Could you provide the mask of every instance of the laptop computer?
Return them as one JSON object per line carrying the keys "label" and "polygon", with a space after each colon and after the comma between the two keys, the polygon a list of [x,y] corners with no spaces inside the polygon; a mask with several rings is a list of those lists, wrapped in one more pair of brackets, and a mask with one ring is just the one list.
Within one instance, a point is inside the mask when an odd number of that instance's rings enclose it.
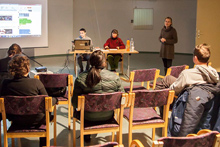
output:
{"label": "laptop computer", "polygon": [[71,42],[74,43],[75,47],[74,46],[73,51],[76,50],[91,50],[90,41],[92,40],[86,40],[76,39],[73,41]]}

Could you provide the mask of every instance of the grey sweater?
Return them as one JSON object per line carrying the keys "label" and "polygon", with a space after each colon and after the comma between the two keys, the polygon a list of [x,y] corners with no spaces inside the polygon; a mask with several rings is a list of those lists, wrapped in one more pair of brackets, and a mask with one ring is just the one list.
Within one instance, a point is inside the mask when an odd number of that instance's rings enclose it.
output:
{"label": "grey sweater", "polygon": [[187,69],[182,72],[181,73],[177,79],[169,88],[175,90],[175,94],[178,95],[183,89],[192,85],[198,84],[202,84],[207,83],[214,84],[218,82],[219,80],[219,76],[216,70],[210,66],[207,67],[202,65],[196,65],[195,68],[189,69]]}

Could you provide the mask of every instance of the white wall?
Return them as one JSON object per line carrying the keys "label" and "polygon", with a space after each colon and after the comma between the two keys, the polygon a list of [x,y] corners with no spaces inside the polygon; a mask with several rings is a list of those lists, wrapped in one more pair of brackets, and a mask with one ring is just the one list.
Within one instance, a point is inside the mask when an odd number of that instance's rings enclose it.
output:
{"label": "white wall", "polygon": [[35,56],[47,55],[62,54],[68,53],[67,52],[67,50],[71,48],[71,42],[73,38],[73,0],[48,0],[48,36],[49,48],[34,48]]}
{"label": "white wall", "polygon": [[[165,17],[169,16],[173,18],[173,25],[177,31],[179,40],[175,47],[177,52],[182,53],[191,53],[195,45],[196,16],[197,0],[136,0],[138,1],[131,0],[48,0],[48,4],[49,10],[48,14],[49,18],[49,48],[39,48],[35,49],[35,56],[57,54],[64,54],[67,50],[71,48],[71,41],[75,38],[79,36],[79,29],[83,27],[87,30],[87,35],[92,38],[95,47],[102,47],[105,42],[110,36],[111,30],[115,28],[119,30],[120,37],[125,43],[127,39],[133,37],[135,42],[136,49],[140,51],[144,51],[159,52],[160,46],[158,39]],[[133,18],[133,10],[135,7],[140,8],[154,8],[154,26],[153,30],[133,30],[133,26],[131,22]]]}

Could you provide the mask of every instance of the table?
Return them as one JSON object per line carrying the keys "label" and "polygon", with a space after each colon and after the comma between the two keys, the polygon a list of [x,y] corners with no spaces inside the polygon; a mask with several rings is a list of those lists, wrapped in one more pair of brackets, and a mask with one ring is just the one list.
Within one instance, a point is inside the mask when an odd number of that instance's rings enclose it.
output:
{"label": "table", "polygon": [[[107,60],[107,55],[110,54],[128,54],[128,61],[127,68],[127,72],[126,73],[128,77],[130,73],[130,58],[131,54],[135,54],[140,53],[136,50],[132,51],[128,51],[125,49],[107,49],[105,50],[101,49],[105,55],[105,56]],[[71,51],[68,53],[73,54],[74,54],[74,71],[77,78],[77,72],[76,55],[78,54],[82,54],[87,53],[85,54],[90,54],[93,52],[86,50],[74,50],[76,51]]]}

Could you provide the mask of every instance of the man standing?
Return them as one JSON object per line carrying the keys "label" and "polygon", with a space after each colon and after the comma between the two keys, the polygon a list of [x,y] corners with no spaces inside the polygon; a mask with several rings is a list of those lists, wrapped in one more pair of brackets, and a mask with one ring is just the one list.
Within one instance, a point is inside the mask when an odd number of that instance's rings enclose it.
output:
{"label": "man standing", "polygon": [[[89,70],[90,65],[89,58],[90,60],[90,55],[88,54],[79,54],[77,57],[78,62],[80,69],[80,73],[84,71],[83,68],[82,60],[83,61],[87,61],[86,70]],[[90,46],[93,47],[93,45],[92,41],[90,37],[86,36],[86,30],[83,28],[82,28],[78,31],[80,32],[80,36],[77,38],[76,39],[80,40],[78,39],[85,40],[90,40]],[[74,44],[73,45],[74,47]]]}

